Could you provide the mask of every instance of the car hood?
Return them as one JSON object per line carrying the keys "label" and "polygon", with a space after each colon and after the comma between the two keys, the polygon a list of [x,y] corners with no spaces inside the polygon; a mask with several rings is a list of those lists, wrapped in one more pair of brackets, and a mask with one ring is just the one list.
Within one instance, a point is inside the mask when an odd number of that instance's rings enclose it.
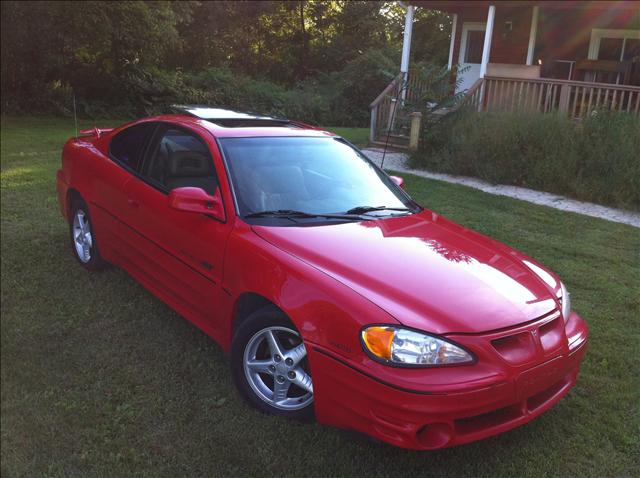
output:
{"label": "car hood", "polygon": [[279,227],[253,226],[253,230],[266,241],[324,272],[369,299],[404,325],[434,333],[478,333],[512,326],[535,319],[557,308],[556,298],[560,284],[554,275],[527,257],[500,243],[456,224],[430,211],[424,211],[414,215],[358,222],[300,227]]}

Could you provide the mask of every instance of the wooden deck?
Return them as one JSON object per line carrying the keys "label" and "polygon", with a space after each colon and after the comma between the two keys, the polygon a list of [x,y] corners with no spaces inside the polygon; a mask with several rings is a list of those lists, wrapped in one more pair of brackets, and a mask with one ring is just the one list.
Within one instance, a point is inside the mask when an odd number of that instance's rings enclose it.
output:
{"label": "wooden deck", "polygon": [[[483,112],[499,111],[510,112],[522,111],[543,113],[559,112],[579,121],[599,111],[618,111],[640,116],[640,87],[634,86],[540,78],[528,79],[488,76],[475,82],[458,104],[443,111],[444,114],[464,106]],[[401,74],[397,76],[371,104],[370,142],[374,144],[388,144],[399,149],[405,149],[409,133],[406,118],[410,112],[403,104],[418,105],[426,87],[417,77],[410,72],[406,81]]]}
{"label": "wooden deck", "polygon": [[484,94],[479,107],[479,111],[534,111],[545,113],[556,111],[566,114],[575,119],[581,119],[599,110],[627,112],[636,115],[640,115],[640,87],[632,86],[576,81],[545,79],[518,79],[488,76],[484,80]]}

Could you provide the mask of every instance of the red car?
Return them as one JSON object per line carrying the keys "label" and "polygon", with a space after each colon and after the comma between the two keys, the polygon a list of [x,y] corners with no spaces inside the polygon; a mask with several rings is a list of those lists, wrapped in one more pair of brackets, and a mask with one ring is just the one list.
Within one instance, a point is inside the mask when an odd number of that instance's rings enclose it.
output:
{"label": "red car", "polygon": [[402,180],[386,174],[343,138],[300,123],[202,107],[187,107],[179,114],[146,118],[115,129],[95,129],[66,143],[56,181],[61,212],[69,223],[72,249],[79,262],[91,271],[112,263],[122,269],[211,337],[229,354],[235,385],[250,404],[267,413],[305,419],[314,416],[321,423],[358,430],[394,445],[416,449],[436,449],[478,440],[524,424],[553,406],[574,386],[587,345],[587,324],[571,309],[568,291],[553,272],[521,253],[419,206],[402,188]]}

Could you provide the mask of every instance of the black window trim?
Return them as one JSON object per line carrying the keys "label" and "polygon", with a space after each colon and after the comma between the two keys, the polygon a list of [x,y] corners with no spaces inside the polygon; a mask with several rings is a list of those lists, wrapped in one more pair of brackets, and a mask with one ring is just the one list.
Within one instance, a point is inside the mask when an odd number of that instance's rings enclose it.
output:
{"label": "black window trim", "polygon": [[150,142],[158,126],[158,122],[143,122],[130,125],[120,130],[110,139],[108,149],[108,156],[110,160],[128,172],[139,178],[140,172],[136,169],[126,164],[116,157],[112,152],[112,144],[115,139],[122,134],[134,128],[142,126],[150,126],[150,131],[145,139],[144,146],[143,144],[141,158],[137,165],[140,169],[144,162]]}

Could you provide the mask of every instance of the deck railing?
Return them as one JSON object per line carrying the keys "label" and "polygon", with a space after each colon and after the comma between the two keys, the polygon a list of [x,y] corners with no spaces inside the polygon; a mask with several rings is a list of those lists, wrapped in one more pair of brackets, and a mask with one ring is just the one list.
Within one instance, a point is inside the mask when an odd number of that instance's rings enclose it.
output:
{"label": "deck railing", "polygon": [[[640,87],[633,86],[540,78],[536,79],[524,79],[490,76],[476,81],[466,93],[463,99],[452,106],[440,110],[423,121],[437,121],[440,117],[464,106],[477,111],[528,111],[546,113],[557,111],[579,121],[597,111],[618,111],[640,116]],[[418,74],[413,76],[410,71],[407,79],[400,73],[371,104],[370,142],[388,142],[395,146],[403,147],[402,142],[408,138],[408,122],[407,112],[399,106],[406,100],[414,105],[420,102],[426,88]]]}
{"label": "deck railing", "polygon": [[481,108],[482,101],[483,87],[484,83],[483,79],[477,79],[474,83],[466,92],[462,100],[458,103],[454,109],[458,109],[465,106],[478,110]]}
{"label": "deck railing", "polygon": [[403,86],[405,76],[401,73],[394,78],[390,83],[370,105],[371,118],[370,125],[370,142],[376,142],[383,132],[387,132],[393,129],[393,123],[395,115],[395,109],[397,105],[397,100],[400,96],[400,90]]}
{"label": "deck railing", "polygon": [[370,142],[386,140],[387,136],[391,135],[392,139],[404,136],[405,132],[400,130],[409,123],[408,112],[399,107],[403,104],[419,104],[428,86],[420,75],[411,70],[406,77],[400,72],[370,105],[371,118],[370,125]]}
{"label": "deck railing", "polygon": [[546,113],[556,110],[576,119],[580,119],[589,115],[594,111],[603,110],[627,112],[636,115],[640,115],[640,87],[599,83],[549,79],[520,79],[500,77],[485,77],[483,101],[480,109],[486,111],[535,111]]}

